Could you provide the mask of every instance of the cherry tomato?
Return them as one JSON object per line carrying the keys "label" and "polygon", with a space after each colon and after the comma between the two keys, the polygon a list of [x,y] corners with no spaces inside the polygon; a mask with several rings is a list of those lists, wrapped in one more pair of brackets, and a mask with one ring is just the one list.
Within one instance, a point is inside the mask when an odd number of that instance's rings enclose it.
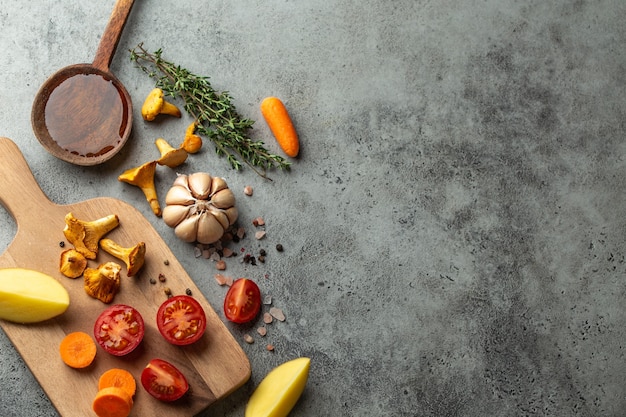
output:
{"label": "cherry tomato", "polygon": [[141,342],[144,336],[145,329],[143,318],[137,310],[130,306],[122,304],[116,304],[105,309],[96,320],[94,327],[94,336],[97,342],[105,351],[116,356],[123,356],[133,351]]}
{"label": "cherry tomato", "polygon": [[188,391],[189,385],[184,375],[172,364],[162,359],[152,359],[144,369],[141,374],[141,382],[143,387],[150,395],[159,400],[164,401],[173,401],[179,399]]}
{"label": "cherry tomato", "polygon": [[185,295],[179,295],[170,298],[162,303],[157,313],[157,325],[160,332],[167,341],[176,345],[188,345],[200,339],[204,333],[206,326],[206,316],[204,311],[200,304],[192,297]]}
{"label": "cherry tomato", "polygon": [[227,319],[236,323],[245,323],[250,321],[256,317],[260,310],[261,306],[261,297],[259,288],[255,282],[246,278],[241,278],[236,280],[227,292],[224,303],[224,311]]}

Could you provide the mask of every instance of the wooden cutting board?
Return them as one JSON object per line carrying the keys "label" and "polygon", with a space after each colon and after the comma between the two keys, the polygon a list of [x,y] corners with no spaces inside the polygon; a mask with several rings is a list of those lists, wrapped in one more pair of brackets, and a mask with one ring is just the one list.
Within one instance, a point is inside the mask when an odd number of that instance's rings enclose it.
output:
{"label": "wooden cutting board", "polygon": [[[43,323],[23,325],[0,320],[0,324],[60,414],[65,417],[82,417],[94,415],[90,405],[96,393],[98,377],[105,371],[113,367],[125,368],[134,375],[138,384],[132,416],[193,416],[234,391],[249,379],[251,372],[249,361],[242,349],[157,232],[143,215],[129,204],[113,198],[99,198],[68,205],[59,205],[52,202],[44,195],[17,146],[8,138],[0,138],[0,202],[16,220],[17,230],[15,238],[0,257],[0,267],[26,267],[46,273],[57,279],[70,293],[70,307],[63,315]],[[82,277],[74,280],[65,277],[57,270],[62,249],[59,242],[65,241],[65,247],[71,247],[63,235],[64,217],[69,211],[81,220],[93,220],[111,214],[118,214],[121,224],[107,235],[121,245],[129,247],[140,241],[146,242],[146,262],[139,276],[127,278],[123,264],[121,290],[112,302],[132,305],[142,314],[146,327],[145,337],[139,348],[126,357],[119,358],[111,355],[99,348],[95,362],[86,370],[75,370],[65,365],[60,358],[57,347],[65,334],[75,331],[84,331],[92,335],[95,318],[108,306],[84,293]],[[166,298],[164,286],[169,287],[174,295],[184,294],[188,288],[205,309],[208,324],[202,340],[189,346],[177,347],[166,342],[158,331],[155,321],[157,308]],[[190,383],[190,392],[182,399],[172,403],[161,402],[153,398],[140,386],[140,375],[142,370],[152,358],[160,358],[172,363],[184,373]],[[100,249],[97,260],[89,262],[92,268],[100,263],[115,259]],[[159,273],[166,277],[166,283],[158,282]],[[156,278],[157,284],[151,284],[149,278]]]}

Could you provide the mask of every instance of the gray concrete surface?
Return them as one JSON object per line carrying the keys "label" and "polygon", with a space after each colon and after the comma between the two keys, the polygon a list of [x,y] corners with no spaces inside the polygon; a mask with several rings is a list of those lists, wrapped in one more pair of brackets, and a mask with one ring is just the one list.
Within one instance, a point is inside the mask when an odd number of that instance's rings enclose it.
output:
{"label": "gray concrete surface", "polygon": [[[228,264],[229,275],[255,278],[287,316],[286,322],[273,325],[267,337],[249,346],[241,339],[246,330],[227,324],[252,360],[253,377],[244,387],[202,415],[241,417],[252,389],[271,368],[301,354],[313,358],[309,383],[292,416],[622,416],[626,409],[625,320],[626,134],[626,3],[622,0],[513,1],[503,0],[430,1],[426,0],[298,1],[276,0],[182,2],[137,0],[111,68],[129,91],[137,107],[154,83],[130,63],[127,51],[142,41],[151,51],[162,47],[166,57],[197,73],[210,76],[216,89],[230,91],[240,112],[257,121],[253,135],[280,153],[257,109],[261,98],[273,94],[285,99],[301,137],[301,154],[290,173],[272,172],[270,183],[248,169],[236,173],[207,146],[180,170],[184,172],[205,171],[224,176],[236,191],[251,184],[256,192],[252,198],[238,197],[242,225],[259,215],[267,220],[267,238],[262,244],[248,239],[248,246],[284,244],[284,254],[271,253],[265,265]],[[97,168],[71,166],[48,155],[33,136],[30,123],[31,102],[38,88],[53,71],[70,64],[91,61],[114,1],[23,2],[0,0],[0,104],[0,134],[17,141],[44,192],[56,203],[69,203],[99,196],[114,196],[137,206],[151,221],[219,312],[223,293],[213,280],[213,264],[194,257],[190,245],[179,242],[162,222],[153,216],[139,191],[115,180],[120,171],[153,158],[155,137],[178,138],[189,120],[143,123],[136,109],[134,136],[119,156]],[[5,417],[56,416],[56,412],[5,335],[0,332],[0,415]],[[16,229],[10,217],[2,210],[1,243],[7,247]],[[157,186],[164,194],[175,174],[160,170]],[[266,341],[277,346],[272,354],[264,349]]]}

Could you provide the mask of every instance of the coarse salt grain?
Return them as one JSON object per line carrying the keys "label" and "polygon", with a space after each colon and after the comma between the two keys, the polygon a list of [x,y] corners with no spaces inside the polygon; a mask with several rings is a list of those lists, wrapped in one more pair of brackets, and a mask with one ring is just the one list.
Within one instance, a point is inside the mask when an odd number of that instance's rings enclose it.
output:
{"label": "coarse salt grain", "polygon": [[245,334],[244,337],[244,341],[249,344],[250,344],[254,343],[254,339],[251,335],[247,334]]}
{"label": "coarse salt grain", "polygon": [[258,334],[263,337],[267,334],[267,328],[264,326],[262,326],[258,328],[257,331]]}
{"label": "coarse salt grain", "polygon": [[259,240],[263,239],[266,235],[266,232],[264,231],[258,231],[255,233],[255,237],[258,241]]}
{"label": "coarse salt grain", "polygon": [[269,314],[273,317],[282,322],[283,321],[285,321],[285,316],[283,311],[282,310],[282,309],[275,307],[271,307],[269,311]]}
{"label": "coarse salt grain", "polygon": [[263,318],[264,323],[268,324],[272,323],[273,319],[272,315],[268,313],[264,313]]}
{"label": "coarse salt grain", "polygon": [[217,270],[222,270],[222,271],[226,269],[226,262],[222,260],[220,260],[215,263],[215,265]]}

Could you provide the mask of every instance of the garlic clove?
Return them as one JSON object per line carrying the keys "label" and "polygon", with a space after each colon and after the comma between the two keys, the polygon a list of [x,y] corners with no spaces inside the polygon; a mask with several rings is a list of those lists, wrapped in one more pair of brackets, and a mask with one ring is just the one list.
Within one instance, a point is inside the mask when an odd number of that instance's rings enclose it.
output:
{"label": "garlic clove", "polygon": [[234,193],[229,188],[225,188],[216,193],[211,196],[210,202],[216,207],[222,209],[226,209],[235,205],[235,200]]}
{"label": "garlic clove", "polygon": [[187,206],[193,204],[195,201],[190,191],[186,188],[180,185],[173,185],[167,193],[165,199],[166,205],[183,205]]}
{"label": "garlic clove", "polygon": [[234,206],[224,210],[224,212],[227,216],[231,225],[234,224],[238,217],[238,209]]}
{"label": "garlic clove", "polygon": [[213,206],[209,206],[209,214],[215,217],[216,219],[221,225],[224,230],[228,229],[230,225],[230,221],[224,210],[218,209]]}
{"label": "garlic clove", "polygon": [[184,219],[189,216],[192,206],[188,205],[169,205],[164,208],[162,213],[162,217],[165,223],[170,227],[174,227],[178,225]]}
{"label": "garlic clove", "polygon": [[228,186],[226,182],[223,178],[219,177],[213,177],[211,187],[210,195],[212,195],[224,189],[228,188]]}
{"label": "garlic clove", "polygon": [[196,216],[189,217],[180,222],[175,228],[174,230],[177,237],[186,242],[193,242],[196,240],[198,228],[198,224],[200,216],[196,215]]}
{"label": "garlic clove", "polygon": [[224,229],[218,220],[211,213],[205,213],[199,217],[196,240],[200,243],[205,244],[210,244],[215,242],[219,240],[223,235]]}
{"label": "garlic clove", "polygon": [[174,181],[172,185],[175,186],[177,186],[178,185],[188,189],[188,176],[184,174],[177,174],[177,178]]}
{"label": "garlic clove", "polygon": [[202,200],[206,200],[211,192],[212,178],[209,174],[202,172],[197,172],[199,173],[194,173],[188,176],[188,182],[189,188],[196,199]]}

